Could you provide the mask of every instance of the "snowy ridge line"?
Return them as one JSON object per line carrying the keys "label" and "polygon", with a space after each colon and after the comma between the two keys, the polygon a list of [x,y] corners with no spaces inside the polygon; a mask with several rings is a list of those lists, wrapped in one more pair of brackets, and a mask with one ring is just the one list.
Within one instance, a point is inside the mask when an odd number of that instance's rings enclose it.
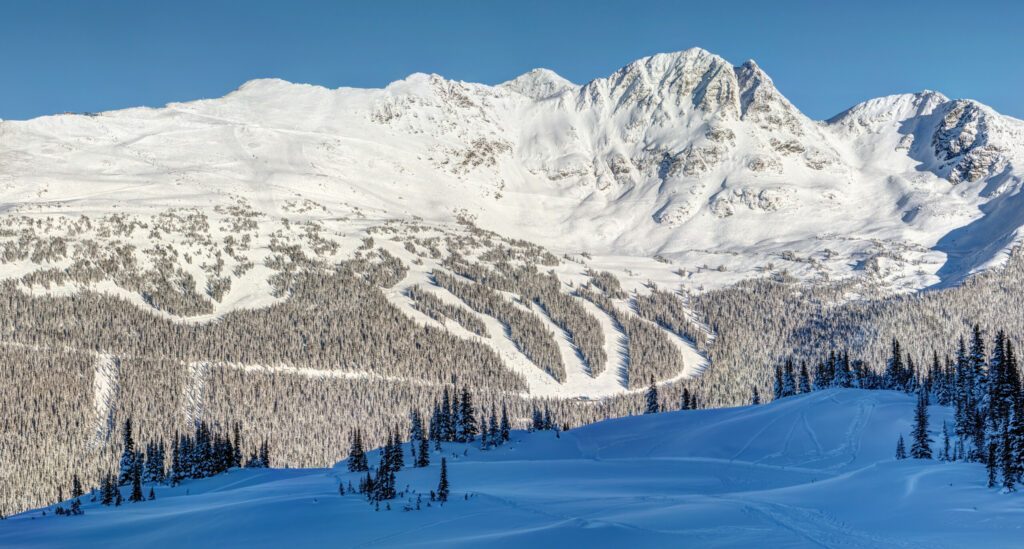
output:
{"label": "snowy ridge line", "polygon": [[421,219],[448,224],[464,214],[497,233],[546,245],[551,251],[652,259],[656,254],[684,274],[681,279],[691,289],[720,287],[770,270],[809,280],[861,276],[854,267],[864,261],[883,285],[896,293],[955,282],[968,273],[996,265],[1018,229],[1024,123],[973,101],[951,99],[931,91],[878,98],[861,103],[826,121],[814,121],[795,108],[754,62],[735,65],[709,51],[695,49],[640,58],[606,77],[577,86],[540,70],[496,86],[446,80],[438,75],[415,74],[381,89],[328,88],[256,79],[224,97],[148,108],[1,122],[0,150],[18,151],[18,160],[0,166],[0,180],[11,182],[5,199],[13,211],[39,210],[40,215],[147,211],[157,204],[208,210],[246,195],[263,216],[288,216],[287,200],[314,200],[324,208],[289,216],[296,220],[329,219],[356,229],[367,219]]}

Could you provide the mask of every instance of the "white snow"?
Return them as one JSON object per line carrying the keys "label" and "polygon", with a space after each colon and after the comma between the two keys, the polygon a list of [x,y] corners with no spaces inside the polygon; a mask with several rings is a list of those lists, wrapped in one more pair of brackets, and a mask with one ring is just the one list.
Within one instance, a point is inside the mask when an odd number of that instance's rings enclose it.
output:
{"label": "white snow", "polygon": [[[559,254],[583,252],[645,264],[658,253],[689,273],[678,281],[694,290],[721,285],[774,268],[808,279],[850,275],[860,261],[883,252],[893,258],[877,277],[899,292],[959,280],[965,274],[996,263],[1023,223],[1017,206],[1024,124],[972,102],[954,102],[935,92],[875,98],[823,123],[807,119],[775,89],[771,79],[750,61],[739,68],[704,50],[694,49],[637,60],[608,77],[578,86],[540,68],[496,87],[448,80],[436,75],[414,74],[383,89],[331,89],[270,79],[252,81],[222,98],[102,113],[95,116],[63,115],[0,123],[0,199],[9,211],[65,214],[151,211],[173,205],[207,209],[242,195],[270,217],[285,216],[286,200],[314,199],[335,216],[347,216],[357,207],[370,221],[419,216],[427,222],[450,222],[456,210],[472,213],[483,228],[541,243]],[[991,165],[977,181],[953,184],[946,179],[959,158],[940,160],[933,141],[953,155],[984,145]],[[266,304],[264,289],[250,283],[232,290],[223,308]],[[955,116],[965,104],[969,111],[961,123]],[[948,117],[955,128],[940,131]]]}
{"label": "white snow", "polygon": [[[430,468],[401,470],[397,487],[424,494],[423,510],[404,512],[402,507],[413,495],[392,502],[392,510],[375,511],[360,495],[338,496],[338,481],[357,483],[359,475],[346,472],[343,462],[333,469],[236,470],[212,479],[189,481],[176,488],[156,486],[157,500],[107,508],[85,501],[83,517],[57,517],[34,509],[0,522],[0,545],[8,547],[182,545],[202,547],[245,546],[445,546],[820,547],[1019,547],[1022,496],[986,488],[983,465],[922,460],[893,460],[896,436],[909,434],[914,398],[899,393],[848,389],[820,391],[762,406],[681,412],[614,419],[566,432],[513,432],[513,441],[502,448],[482,452],[474,445],[444,444],[453,495],[447,505],[426,507],[429,491],[436,488],[440,454],[432,451]],[[940,441],[941,421],[952,417],[949,408],[930,407],[932,438]]]}

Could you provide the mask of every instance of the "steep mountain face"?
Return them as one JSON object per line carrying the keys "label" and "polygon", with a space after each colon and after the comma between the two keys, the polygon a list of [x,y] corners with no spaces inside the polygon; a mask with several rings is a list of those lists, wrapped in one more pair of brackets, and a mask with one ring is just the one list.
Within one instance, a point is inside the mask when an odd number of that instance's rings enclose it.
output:
{"label": "steep mountain face", "polygon": [[[312,200],[336,215],[356,211],[377,219],[418,217],[443,223],[468,213],[486,228],[546,245],[558,252],[588,252],[607,256],[664,257],[693,273],[691,286],[716,285],[786,262],[788,272],[803,277],[843,276],[883,255],[890,260],[877,276],[893,288],[914,288],[954,280],[991,262],[1016,239],[1017,213],[990,203],[1019,191],[1024,124],[971,101],[950,100],[934,92],[881,98],[865,102],[826,122],[811,121],[790,104],[753,60],[737,67],[701,49],[639,59],[609,76],[578,86],[542,68],[495,87],[454,81],[419,73],[380,90],[329,89],[274,80],[252,81],[224,98],[85,116],[67,115],[0,124],[0,179],[5,203],[22,211],[52,212],[55,204],[69,210],[95,213],[171,204],[207,209],[241,195],[270,215],[281,216],[283,200]],[[941,243],[944,236],[987,216],[995,232],[970,237],[970,245],[987,249],[981,256],[953,261],[970,251]],[[723,267],[735,276],[700,276],[704,266]]]}

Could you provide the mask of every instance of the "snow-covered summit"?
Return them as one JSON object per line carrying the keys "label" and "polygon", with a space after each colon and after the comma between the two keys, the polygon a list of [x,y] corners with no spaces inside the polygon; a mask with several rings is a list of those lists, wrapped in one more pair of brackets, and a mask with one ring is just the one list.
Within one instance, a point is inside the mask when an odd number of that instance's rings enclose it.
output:
{"label": "snow-covered summit", "polygon": [[[738,66],[706,50],[697,48],[641,58],[606,76],[578,86],[542,68],[496,86],[448,80],[437,74],[414,74],[382,89],[326,88],[271,79],[254,80],[221,98],[173,104],[161,109],[130,109],[91,116],[57,116],[0,124],[0,182],[3,201],[11,207],[48,212],[58,200],[67,211],[99,213],[168,205],[210,208],[245,195],[265,213],[279,217],[286,200],[311,200],[330,212],[369,211],[378,219],[418,217],[442,224],[468,213],[488,229],[548,246],[557,252],[586,252],[617,257],[663,257],[689,273],[729,272],[690,280],[695,289],[778,268],[804,278],[847,276],[879,255],[888,258],[885,268],[867,273],[901,290],[950,281],[996,262],[1021,227],[1012,208],[991,204],[1015,195],[1021,181],[1024,123],[972,101],[951,100],[934,91],[867,100],[826,122],[811,120],[792,104],[753,60]],[[955,231],[971,233],[973,238],[944,239]],[[951,260],[982,248],[969,262]],[[971,228],[984,218],[984,233]]]}
{"label": "snow-covered summit", "polygon": [[567,90],[577,89],[577,86],[549,69],[538,68],[525,73],[512,80],[502,83],[499,87],[511,90],[536,100],[543,99]]}

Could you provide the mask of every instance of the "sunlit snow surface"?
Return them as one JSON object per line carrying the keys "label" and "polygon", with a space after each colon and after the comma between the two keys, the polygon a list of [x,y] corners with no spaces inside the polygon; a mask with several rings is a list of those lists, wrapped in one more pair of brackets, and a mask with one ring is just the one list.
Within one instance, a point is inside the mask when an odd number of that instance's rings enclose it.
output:
{"label": "sunlit snow surface", "polygon": [[[108,508],[86,502],[84,516],[60,517],[34,510],[0,522],[0,546],[133,546],[274,547],[327,546],[610,547],[689,546],[772,547],[1019,547],[1024,499],[984,487],[985,471],[981,465],[892,459],[898,434],[909,435],[914,399],[898,393],[832,389],[764,406],[682,412],[610,420],[560,434],[514,432],[513,441],[500,449],[481,451],[474,445],[444,444],[453,493],[448,503],[410,511],[401,510],[411,496],[391,502],[392,510],[376,510],[357,494],[338,496],[338,481],[358,483],[358,476],[343,469],[236,470],[212,479],[187,482],[176,488],[156,486],[157,500]],[[426,494],[437,485],[439,454],[434,451],[429,469],[402,469],[396,484]],[[941,440],[941,421],[952,416],[948,408],[930,407],[934,439]]]}

